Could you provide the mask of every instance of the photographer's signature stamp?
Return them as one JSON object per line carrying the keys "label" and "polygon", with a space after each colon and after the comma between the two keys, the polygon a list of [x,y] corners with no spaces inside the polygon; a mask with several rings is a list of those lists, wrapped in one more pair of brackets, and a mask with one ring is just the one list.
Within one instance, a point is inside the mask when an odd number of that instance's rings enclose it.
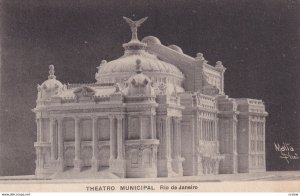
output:
{"label": "photographer's signature stamp", "polygon": [[298,160],[300,159],[298,155],[295,151],[295,149],[291,144],[286,142],[282,142],[282,144],[278,143],[275,143],[274,141],[274,146],[276,151],[279,152],[280,152],[280,157],[281,159],[285,159],[287,162],[289,164],[291,160]]}

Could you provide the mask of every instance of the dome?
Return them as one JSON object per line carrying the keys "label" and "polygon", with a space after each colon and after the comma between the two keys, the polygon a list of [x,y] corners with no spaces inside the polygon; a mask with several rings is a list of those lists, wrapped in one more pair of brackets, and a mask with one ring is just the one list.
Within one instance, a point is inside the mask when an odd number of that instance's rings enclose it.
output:
{"label": "dome", "polygon": [[[104,77],[109,76],[112,78],[110,79],[114,78],[114,74],[118,79],[118,76],[125,76],[126,74],[131,75],[135,72],[135,68],[136,60],[139,59],[141,60],[141,68],[145,74],[149,75],[158,74],[163,74],[172,76],[183,79],[183,75],[181,71],[175,66],[166,62],[162,61],[158,59],[153,55],[148,54],[144,53],[145,54],[133,54],[124,56],[116,60],[111,61],[107,63],[101,64],[99,70],[98,74],[98,78],[100,79]],[[122,74],[124,75],[119,75]]]}
{"label": "dome", "polygon": [[157,44],[161,45],[161,44],[160,40],[156,37],[152,36],[146,36],[148,37],[144,37],[142,40],[143,43],[150,44]]}
{"label": "dome", "polygon": [[51,65],[49,67],[49,73],[48,80],[44,81],[41,85],[38,85],[38,99],[48,99],[54,95],[58,95],[62,88],[63,88],[63,84],[60,81],[56,80],[56,76],[54,74],[54,67],[55,66]]}
{"label": "dome", "polygon": [[43,90],[44,89],[46,91],[52,91],[57,89],[63,87],[63,84],[59,81],[55,79],[49,79],[45,81],[44,81],[41,86]]}
{"label": "dome", "polygon": [[179,46],[175,45],[169,45],[168,47],[173,50],[178,52],[182,54],[183,52],[181,48]]}
{"label": "dome", "polygon": [[56,76],[53,74],[55,73],[54,69],[54,65],[50,65],[49,68],[49,73],[48,80],[44,81],[41,86],[42,89],[49,92],[50,91],[56,90],[57,89],[63,87],[63,85],[60,81],[56,80]]}
{"label": "dome", "polygon": [[147,76],[154,83],[161,83],[170,84],[172,87],[172,91],[174,90],[174,86],[176,86],[180,93],[185,90],[182,87],[182,83],[184,79],[184,75],[176,66],[169,63],[163,61],[153,54],[148,53],[146,49],[148,44],[152,43],[161,44],[158,38],[152,36],[148,36],[143,39],[142,42],[137,39],[137,26],[132,26],[132,39],[128,43],[122,44],[125,50],[124,55],[117,59],[109,62],[102,61],[99,67],[97,67],[98,71],[95,76],[97,83],[103,85],[107,84],[124,83],[135,73],[136,69],[136,62],[139,58],[140,66],[141,70],[143,70],[143,74]]}

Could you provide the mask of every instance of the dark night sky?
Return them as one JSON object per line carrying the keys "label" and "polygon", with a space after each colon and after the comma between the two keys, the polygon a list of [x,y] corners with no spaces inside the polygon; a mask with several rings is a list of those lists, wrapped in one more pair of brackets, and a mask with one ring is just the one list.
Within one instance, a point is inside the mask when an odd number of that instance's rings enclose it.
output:
{"label": "dark night sky", "polygon": [[296,0],[284,1],[241,0],[187,1],[78,1],[74,0],[53,1],[32,1],[1,0],[1,100],[0,115],[1,124],[0,147],[0,175],[34,174],[35,155],[33,144],[36,137],[35,117],[31,109],[35,107],[35,103],[37,91],[36,86],[48,78],[48,64],[54,64],[57,78],[64,83],[95,82],[94,76],[97,67],[102,59],[113,60],[124,54],[121,45],[130,39],[130,31],[128,25],[123,21],[122,16],[138,19],[145,16],[150,16],[139,31],[139,38],[149,35],[153,35],[159,38],[164,45],[175,44],[180,46],[187,55],[194,56],[201,51],[212,66],[220,59],[227,68],[225,75],[225,92],[231,97],[247,97],[264,100],[268,114],[266,131],[267,163],[267,170],[291,170],[300,169],[300,160],[293,161],[289,164],[279,158],[279,153],[275,152],[273,142],[290,142],[300,155],[300,108],[299,104],[300,92],[299,46],[300,38],[300,4]]}

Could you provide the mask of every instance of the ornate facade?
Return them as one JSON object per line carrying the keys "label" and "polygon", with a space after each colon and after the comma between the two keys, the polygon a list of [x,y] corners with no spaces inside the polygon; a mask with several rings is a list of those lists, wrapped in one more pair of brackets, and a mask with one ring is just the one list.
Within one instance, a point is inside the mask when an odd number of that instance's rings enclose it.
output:
{"label": "ornate facade", "polygon": [[123,44],[125,51],[123,56],[110,62],[102,61],[95,76],[97,82],[90,84],[63,84],[57,80],[54,74],[54,66],[50,64],[48,80],[38,86],[37,106],[32,110],[36,113],[37,135],[37,141],[34,145],[36,149],[36,175],[42,177],[53,177],[62,176],[67,171],[73,170],[74,179],[81,175],[83,171],[89,170],[93,173],[100,173],[105,171],[117,177],[156,177],[191,176],[226,173],[240,173],[265,171],[265,119],[267,115],[264,104],[261,100],[228,98],[224,91],[224,76],[225,68],[219,60],[215,66],[209,65],[201,53],[194,58],[183,53],[180,47],[175,45],[165,46],[156,37],[148,36],[139,41],[137,34],[137,29],[146,18],[137,21],[133,21],[124,17],[130,26],[132,33],[132,39],[127,43]]}

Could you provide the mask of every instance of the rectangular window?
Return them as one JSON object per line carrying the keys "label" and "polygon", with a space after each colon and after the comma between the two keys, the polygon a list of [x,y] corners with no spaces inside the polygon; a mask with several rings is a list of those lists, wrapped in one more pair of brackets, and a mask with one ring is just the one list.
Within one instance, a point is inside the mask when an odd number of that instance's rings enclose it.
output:
{"label": "rectangular window", "polygon": [[128,133],[128,139],[135,140],[135,139],[139,139],[140,135],[140,123],[139,118],[129,118]]}
{"label": "rectangular window", "polygon": [[99,118],[97,123],[98,135],[98,139],[101,141],[106,141],[110,140],[110,120],[107,118]]}
{"label": "rectangular window", "polygon": [[74,120],[70,120],[72,119],[68,120],[64,120],[64,141],[75,141],[75,124]]}
{"label": "rectangular window", "polygon": [[85,141],[92,141],[92,120],[88,119],[85,119],[81,121],[80,126],[81,131],[82,135],[82,140]]}
{"label": "rectangular window", "polygon": [[141,137],[143,139],[151,139],[151,134],[152,134],[150,130],[151,130],[151,124],[150,117],[143,117],[139,120],[142,120],[142,124],[141,122],[142,127],[141,128],[143,136],[142,134]]}

